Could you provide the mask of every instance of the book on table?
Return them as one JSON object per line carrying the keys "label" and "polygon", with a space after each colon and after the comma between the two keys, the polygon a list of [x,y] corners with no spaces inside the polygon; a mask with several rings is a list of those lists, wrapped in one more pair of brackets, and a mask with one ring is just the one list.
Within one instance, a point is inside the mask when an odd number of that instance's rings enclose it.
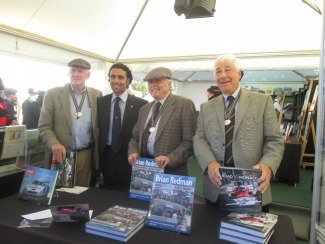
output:
{"label": "book on table", "polygon": [[220,173],[222,177],[222,184],[220,187],[220,207],[225,210],[239,212],[247,212],[251,213],[260,214],[262,207],[262,195],[258,188],[260,185],[257,180],[261,177],[262,171],[259,169],[246,169],[230,167],[220,167]]}
{"label": "book on table", "polygon": [[149,226],[172,231],[190,234],[193,209],[193,204],[196,178],[194,177],[155,173],[153,183],[153,191],[150,202],[148,220],[147,226]]}
{"label": "book on table", "polygon": [[97,235],[121,241],[127,241],[131,237],[147,222],[147,218],[148,212],[147,210],[138,209],[116,205],[115,205],[94,218],[86,223],[86,233],[94,234]]}
{"label": "book on table", "polygon": [[89,221],[89,205],[87,204],[75,204],[73,205],[66,205],[50,206],[51,214],[52,214],[53,222],[74,222],[85,221]]}
{"label": "book on table", "polygon": [[136,163],[132,168],[130,187],[129,196],[131,198],[147,201],[150,201],[151,196],[152,192],[152,188],[154,173],[163,173],[165,169],[159,168],[156,164],[156,163],[155,159],[143,158],[137,158],[137,162]]}
{"label": "book on table", "polygon": [[239,235],[235,234],[235,236],[233,235],[228,235],[220,232],[219,235],[219,239],[225,240],[233,243],[246,244],[267,244],[269,241],[274,232],[274,230],[272,230],[266,238],[262,241],[259,240],[255,241],[243,238],[240,238]]}
{"label": "book on table", "polygon": [[221,221],[220,228],[228,229],[233,230],[237,232],[245,233],[253,236],[258,237],[265,239],[274,227],[278,220],[278,216],[273,214],[268,213],[254,214],[243,213],[239,213],[233,212],[235,213],[231,213]]}
{"label": "book on table", "polygon": [[46,205],[50,204],[55,187],[55,183],[57,179],[58,173],[57,171],[41,168],[31,166],[27,166],[18,196],[19,198],[34,202],[39,204]]}
{"label": "book on table", "polygon": [[77,156],[77,152],[73,151],[66,151],[66,159],[61,162],[56,161],[52,152],[50,154],[51,166],[51,170],[55,170],[58,171],[58,178],[56,184],[57,187],[66,187],[71,188],[75,187],[76,177],[76,168]]}

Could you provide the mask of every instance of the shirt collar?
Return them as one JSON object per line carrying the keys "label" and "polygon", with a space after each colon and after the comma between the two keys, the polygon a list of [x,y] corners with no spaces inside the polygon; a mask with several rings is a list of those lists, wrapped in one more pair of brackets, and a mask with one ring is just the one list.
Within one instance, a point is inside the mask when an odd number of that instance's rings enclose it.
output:
{"label": "shirt collar", "polygon": [[[167,99],[170,93],[170,91],[169,91],[165,98],[164,98],[160,101],[159,102],[161,103],[161,107]],[[155,101],[155,105],[157,103],[156,99]]]}
{"label": "shirt collar", "polygon": [[[126,103],[126,101],[128,97],[128,95],[127,90],[119,96],[117,97],[120,97],[123,102]],[[117,96],[114,94],[114,91],[113,93],[111,102],[113,102]]]}
{"label": "shirt collar", "polygon": [[[241,87],[239,86],[236,91],[232,94],[230,95],[233,96],[235,98],[236,98],[238,94]],[[229,95],[223,94],[222,94],[224,98],[225,102],[226,102]]]}
{"label": "shirt collar", "polygon": [[[78,95],[78,93],[73,87],[71,83],[70,84],[70,85],[72,89],[73,93]],[[86,85],[84,89],[80,94],[83,94],[86,90]]]}

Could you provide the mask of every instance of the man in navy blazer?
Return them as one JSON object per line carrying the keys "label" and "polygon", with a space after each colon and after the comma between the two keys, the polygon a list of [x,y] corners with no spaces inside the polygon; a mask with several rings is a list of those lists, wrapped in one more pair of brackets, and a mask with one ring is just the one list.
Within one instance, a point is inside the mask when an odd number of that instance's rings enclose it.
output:
{"label": "man in navy blazer", "polygon": [[[113,93],[107,95],[97,100],[98,112],[99,142],[99,163],[101,171],[103,175],[106,188],[114,190],[118,190],[129,189],[131,176],[132,167],[128,162],[128,144],[132,135],[132,130],[138,119],[139,109],[148,102],[147,101],[134,96],[128,95],[127,88],[131,83],[133,78],[130,69],[125,65],[120,63],[116,63],[109,69],[109,80]],[[119,107],[120,113],[116,113],[115,108],[118,108]],[[118,102],[118,107],[117,107],[116,102]],[[121,123],[119,125],[115,123]]]}

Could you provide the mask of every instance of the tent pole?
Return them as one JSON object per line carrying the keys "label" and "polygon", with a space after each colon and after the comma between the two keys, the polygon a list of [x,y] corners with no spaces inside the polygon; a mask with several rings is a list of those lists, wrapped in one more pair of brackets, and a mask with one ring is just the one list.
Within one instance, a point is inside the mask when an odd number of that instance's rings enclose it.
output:
{"label": "tent pole", "polygon": [[322,13],[320,9],[319,9],[317,5],[314,4],[307,0],[302,0],[302,2],[308,5],[312,8],[318,13],[321,15],[322,15]]}
{"label": "tent pole", "polygon": [[123,50],[131,35],[135,27],[143,12],[146,6],[149,1],[150,0],[146,0],[141,9],[139,13],[130,30],[120,50],[115,60],[114,59],[114,63],[118,63],[117,62]]}

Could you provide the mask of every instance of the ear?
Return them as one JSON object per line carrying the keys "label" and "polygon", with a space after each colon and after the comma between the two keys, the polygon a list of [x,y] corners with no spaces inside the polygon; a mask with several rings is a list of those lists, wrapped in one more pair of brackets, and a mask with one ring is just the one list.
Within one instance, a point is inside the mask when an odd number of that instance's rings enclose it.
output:
{"label": "ear", "polygon": [[242,72],[240,68],[238,71],[239,79],[239,81],[242,77],[240,76],[242,76]]}
{"label": "ear", "polygon": [[130,78],[129,79],[128,77],[126,82],[128,86],[130,83]]}
{"label": "ear", "polygon": [[90,78],[91,72],[89,70],[87,80]]}

